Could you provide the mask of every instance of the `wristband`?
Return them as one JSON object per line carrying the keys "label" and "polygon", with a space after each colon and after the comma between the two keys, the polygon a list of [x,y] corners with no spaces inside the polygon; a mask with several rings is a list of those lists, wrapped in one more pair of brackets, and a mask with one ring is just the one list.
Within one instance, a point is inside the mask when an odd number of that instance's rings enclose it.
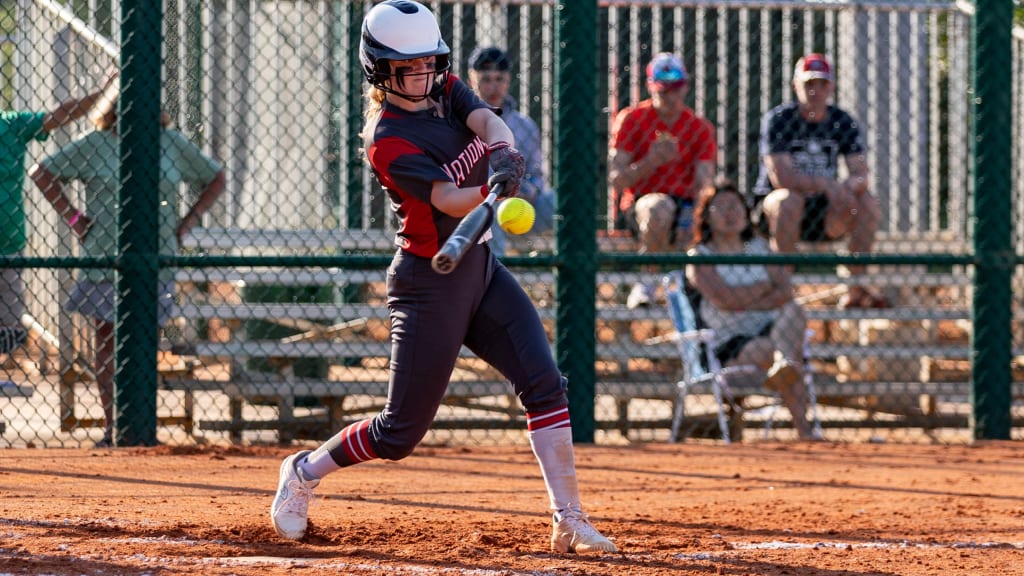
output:
{"label": "wristband", "polygon": [[492,152],[498,149],[507,148],[511,147],[509,143],[504,141],[500,141],[489,145],[487,151]]}
{"label": "wristband", "polygon": [[486,198],[487,197],[489,192],[488,187],[486,183],[482,185],[480,189],[480,193],[482,198]]}
{"label": "wristband", "polygon": [[76,210],[74,214],[69,218],[68,223],[69,226],[73,227],[81,217],[81,212],[77,210]]}

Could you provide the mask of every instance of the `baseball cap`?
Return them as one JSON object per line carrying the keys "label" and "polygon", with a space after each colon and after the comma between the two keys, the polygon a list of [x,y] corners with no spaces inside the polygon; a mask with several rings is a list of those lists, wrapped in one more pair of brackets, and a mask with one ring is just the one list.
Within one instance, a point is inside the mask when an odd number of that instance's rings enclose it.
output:
{"label": "baseball cap", "polygon": [[470,55],[468,61],[470,68],[477,71],[508,71],[510,68],[510,62],[505,52],[495,47],[477,47]]}
{"label": "baseball cap", "polygon": [[660,53],[655,55],[646,68],[646,76],[650,90],[660,92],[666,90],[678,88],[686,84],[688,77],[685,67],[681,59],[670,53]]}
{"label": "baseball cap", "polygon": [[796,64],[794,74],[794,80],[802,83],[814,79],[822,79],[832,82],[834,81],[832,69],[831,65],[824,55],[817,53],[812,53],[804,56],[799,59]]}

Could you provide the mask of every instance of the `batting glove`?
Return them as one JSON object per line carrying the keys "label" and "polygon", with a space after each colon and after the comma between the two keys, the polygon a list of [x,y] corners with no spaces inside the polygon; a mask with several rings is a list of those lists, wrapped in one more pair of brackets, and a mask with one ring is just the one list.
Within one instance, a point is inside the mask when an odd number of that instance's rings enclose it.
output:
{"label": "batting glove", "polygon": [[498,198],[505,198],[517,196],[520,190],[521,180],[509,171],[496,171],[488,178],[487,189],[494,191],[496,185],[501,184],[500,193]]}
{"label": "batting glove", "polygon": [[489,145],[488,150],[491,170],[495,172],[504,171],[510,172],[518,178],[524,177],[526,170],[526,165],[525,158],[521,155],[517,149],[502,141]]}

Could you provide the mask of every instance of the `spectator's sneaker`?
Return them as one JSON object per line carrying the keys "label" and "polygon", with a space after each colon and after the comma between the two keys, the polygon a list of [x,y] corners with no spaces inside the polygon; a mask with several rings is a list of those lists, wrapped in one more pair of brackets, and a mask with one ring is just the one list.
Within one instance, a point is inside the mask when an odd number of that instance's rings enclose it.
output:
{"label": "spectator's sneaker", "polygon": [[7,354],[24,344],[27,338],[27,333],[25,329],[21,327],[11,326],[0,326],[0,354]]}
{"label": "spectator's sneaker", "polygon": [[640,307],[646,307],[650,305],[652,300],[652,289],[648,286],[642,283],[636,283],[633,287],[627,298],[627,307],[630,309],[634,309]]}
{"label": "spectator's sneaker", "polygon": [[298,540],[304,537],[307,527],[309,506],[313,497],[313,490],[319,485],[319,480],[305,480],[295,464],[312,451],[306,450],[288,457],[281,464],[278,489],[270,511],[273,526],[278,534],[287,539]]}
{"label": "spectator's sneaker", "polygon": [[552,550],[563,553],[570,552],[580,553],[601,552],[617,552],[617,547],[609,540],[596,530],[589,521],[586,514],[579,509],[573,507],[557,512],[553,516],[553,532],[551,542]]}
{"label": "spectator's sneaker", "polygon": [[787,390],[797,383],[800,377],[800,371],[789,362],[783,359],[779,359],[768,370],[764,384],[765,388],[777,392],[781,392]]}

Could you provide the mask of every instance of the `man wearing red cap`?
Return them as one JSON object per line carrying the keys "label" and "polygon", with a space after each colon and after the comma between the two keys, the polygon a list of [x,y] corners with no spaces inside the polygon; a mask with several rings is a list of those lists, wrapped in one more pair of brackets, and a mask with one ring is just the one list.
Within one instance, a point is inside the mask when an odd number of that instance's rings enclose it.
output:
{"label": "man wearing red cap", "polygon": [[[776,107],[764,115],[761,125],[759,151],[761,160],[760,175],[754,191],[755,212],[761,214],[761,226],[770,234],[775,249],[780,252],[794,252],[798,241],[819,242],[847,238],[850,252],[866,253],[871,251],[880,219],[880,211],[876,200],[868,190],[868,171],[863,134],[857,122],[846,112],[830,103],[834,89],[834,78],[831,64],[822,54],[812,53],[799,59],[795,68],[792,84],[797,100]],[[841,302],[840,306],[865,308],[888,307],[888,302],[865,287],[854,284]],[[838,164],[841,157],[849,175],[844,179],[839,179]],[[864,266],[850,266],[851,275],[864,274]]]}
{"label": "man wearing red cap", "polygon": [[[681,60],[673,54],[661,53],[655,56],[646,68],[647,85],[651,98],[619,112],[613,124],[609,164],[609,181],[613,189],[616,227],[631,229],[640,243],[639,253],[667,252],[678,246],[684,247],[690,244],[693,206],[697,196],[714,178],[717,152],[714,129],[709,121],[700,117],[683,103],[689,88],[687,72]],[[626,304],[631,308],[650,305],[652,286],[637,283],[630,294]]]}

